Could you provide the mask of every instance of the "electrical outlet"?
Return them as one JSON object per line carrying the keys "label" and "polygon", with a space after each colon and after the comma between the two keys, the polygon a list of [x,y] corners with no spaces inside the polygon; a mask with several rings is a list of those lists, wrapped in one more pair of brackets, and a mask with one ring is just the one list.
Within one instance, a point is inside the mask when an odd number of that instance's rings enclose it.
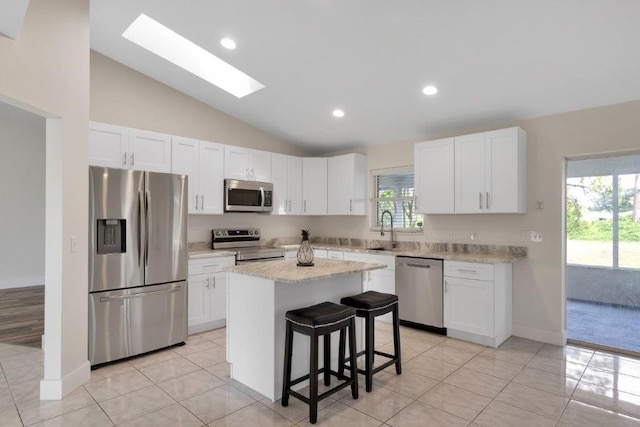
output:
{"label": "electrical outlet", "polygon": [[543,233],[535,231],[528,230],[526,231],[522,231],[521,234],[521,240],[524,242],[532,242],[539,243],[543,241],[544,239]]}
{"label": "electrical outlet", "polygon": [[534,231],[531,231],[530,234],[530,241],[532,242],[539,243],[543,241],[543,233]]}
{"label": "electrical outlet", "polygon": [[539,211],[545,210],[544,209],[544,202],[542,201],[536,201],[535,204],[535,209]]}

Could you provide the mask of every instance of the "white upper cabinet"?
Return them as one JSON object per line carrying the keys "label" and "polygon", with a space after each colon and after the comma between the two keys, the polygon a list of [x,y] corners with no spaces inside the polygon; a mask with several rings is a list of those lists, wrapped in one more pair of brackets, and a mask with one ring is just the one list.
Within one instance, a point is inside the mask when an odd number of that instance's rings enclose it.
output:
{"label": "white upper cabinet", "polygon": [[455,138],[455,213],[478,213],[485,212],[485,133],[479,133],[478,134],[468,135]]}
{"label": "white upper cabinet", "polygon": [[303,207],[303,159],[299,157],[287,156],[288,186],[288,201],[289,199],[288,213],[292,215],[301,215]]}
{"label": "white upper cabinet", "polygon": [[168,173],[171,169],[171,136],[166,134],[127,128],[99,123],[91,122],[89,128],[89,164],[100,166]]}
{"label": "white upper cabinet", "polygon": [[128,129],[123,127],[93,122],[89,123],[89,143],[88,147],[89,159],[89,165],[117,168],[128,168],[129,161],[128,152]]}
{"label": "white upper cabinet", "polygon": [[171,172],[175,174],[184,174],[188,175],[188,211],[190,214],[199,213],[200,198],[199,195],[199,153],[200,141],[192,139],[174,136],[172,140],[172,167]]}
{"label": "white upper cabinet", "polygon": [[527,192],[526,167],[526,132],[518,127],[418,143],[414,147],[414,186],[417,202],[417,212],[431,214],[510,213],[526,213]]}
{"label": "white upper cabinet", "polygon": [[327,158],[315,157],[317,158],[303,158],[303,215],[327,215],[327,166],[328,168]]}
{"label": "white upper cabinet", "polygon": [[161,172],[170,173],[171,169],[171,136],[166,134],[135,129],[129,129],[129,136],[130,165],[132,169],[156,172]]}
{"label": "white upper cabinet", "polygon": [[367,180],[367,160],[366,156],[359,154],[348,154],[328,158],[328,215],[365,215]]}
{"label": "white upper cabinet", "polygon": [[414,147],[414,191],[416,198],[417,207],[416,211],[420,213],[435,214],[443,214],[454,213],[454,194],[455,190],[454,183],[454,138],[447,138],[439,140],[417,143]]}
{"label": "white upper cabinet", "polygon": [[225,154],[224,177],[230,179],[247,180],[267,182],[271,182],[271,153],[263,151],[233,146],[225,146]]}
{"label": "white upper cabinet", "polygon": [[271,167],[272,173],[271,180],[274,186],[273,203],[273,210],[272,215],[298,215],[302,214],[302,158],[274,153],[271,156]]}
{"label": "white upper cabinet", "polygon": [[456,196],[455,209],[456,213],[526,213],[526,133],[521,128],[516,127],[455,138],[455,168]]}
{"label": "white upper cabinet", "polygon": [[252,180],[264,182],[271,182],[271,157],[272,153],[264,151],[248,149],[249,159],[249,167],[252,179]]}
{"label": "white upper cabinet", "polygon": [[485,204],[488,212],[497,213],[527,213],[527,187],[526,134],[524,130],[518,127],[486,132],[485,137],[485,180],[486,194]]}
{"label": "white upper cabinet", "polygon": [[223,214],[223,170],[224,146],[216,143],[180,137],[173,137],[172,144],[172,173],[187,174],[189,178],[189,214]]}

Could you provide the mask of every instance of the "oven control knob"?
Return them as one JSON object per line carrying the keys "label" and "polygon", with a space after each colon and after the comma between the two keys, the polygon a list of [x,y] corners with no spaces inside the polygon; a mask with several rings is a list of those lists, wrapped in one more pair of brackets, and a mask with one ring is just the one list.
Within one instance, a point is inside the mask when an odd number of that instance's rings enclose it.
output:
{"label": "oven control knob", "polygon": [[253,235],[254,233],[254,231],[253,230],[249,230],[249,235]]}

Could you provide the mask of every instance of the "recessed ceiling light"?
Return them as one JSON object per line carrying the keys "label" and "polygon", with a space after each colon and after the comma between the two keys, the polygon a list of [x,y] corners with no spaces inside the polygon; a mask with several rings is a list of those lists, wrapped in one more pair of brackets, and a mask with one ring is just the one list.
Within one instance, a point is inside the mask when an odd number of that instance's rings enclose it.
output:
{"label": "recessed ceiling light", "polygon": [[123,37],[212,84],[217,86],[237,97],[241,98],[265,87],[264,85],[182,36],[142,13],[123,33]]}
{"label": "recessed ceiling light", "polygon": [[345,117],[344,116],[345,114],[343,110],[339,109],[335,109],[332,113],[334,117],[339,118]]}
{"label": "recessed ceiling light", "polygon": [[434,86],[431,85],[424,87],[422,91],[425,95],[435,95],[438,91],[438,89]]}
{"label": "recessed ceiling light", "polygon": [[222,38],[220,42],[222,46],[228,49],[232,50],[236,48],[236,44],[235,41],[229,38]]}

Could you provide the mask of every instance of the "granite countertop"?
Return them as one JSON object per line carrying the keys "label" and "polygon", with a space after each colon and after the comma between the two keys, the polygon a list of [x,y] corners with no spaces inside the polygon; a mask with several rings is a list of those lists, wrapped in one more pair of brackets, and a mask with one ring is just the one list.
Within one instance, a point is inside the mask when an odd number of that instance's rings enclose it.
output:
{"label": "granite countertop", "polygon": [[196,250],[192,251],[190,250],[188,255],[189,259],[211,258],[214,257],[235,257],[236,253],[237,252],[225,250],[216,250],[206,249],[204,250]]}
{"label": "granite countertop", "polygon": [[[439,259],[457,261],[496,264],[509,263],[513,263],[526,258],[526,253],[493,253],[465,252],[441,250],[423,249],[411,249],[399,248],[380,250],[365,246],[328,244],[322,243],[312,243],[311,246],[315,249],[321,249],[371,254],[375,255],[402,256]],[[284,251],[293,251],[298,249],[299,245],[283,245]]]}
{"label": "granite countertop", "polygon": [[266,279],[284,283],[293,284],[320,279],[324,279],[339,276],[345,274],[349,274],[387,268],[384,264],[365,263],[361,262],[324,259],[314,259],[314,266],[308,267],[299,267],[296,260],[285,260],[257,263],[249,263],[230,267],[225,270],[232,272]]}

